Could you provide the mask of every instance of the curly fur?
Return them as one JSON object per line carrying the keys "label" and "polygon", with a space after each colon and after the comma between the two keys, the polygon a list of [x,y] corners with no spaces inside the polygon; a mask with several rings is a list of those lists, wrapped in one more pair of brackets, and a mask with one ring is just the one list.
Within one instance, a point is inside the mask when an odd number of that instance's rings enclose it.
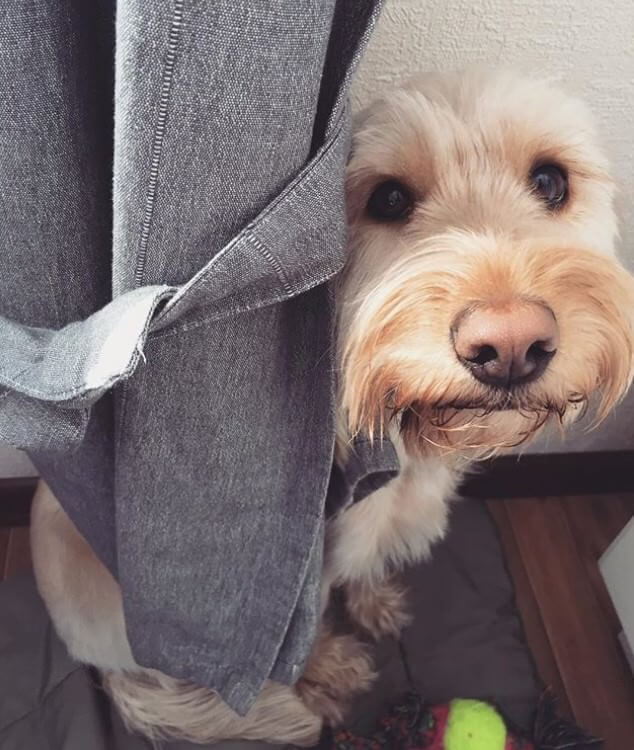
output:
{"label": "curly fur", "polygon": [[310,710],[298,695],[289,691],[288,687],[272,682],[266,684],[248,713],[242,717],[230,710],[217,695],[208,689],[183,681],[174,679],[158,671],[145,669],[134,672],[120,671],[107,671],[103,673],[103,684],[129,728],[146,736],[154,741],[176,739],[182,739],[198,743],[212,743],[230,737],[288,743],[303,746],[312,745],[318,740],[323,720]]}

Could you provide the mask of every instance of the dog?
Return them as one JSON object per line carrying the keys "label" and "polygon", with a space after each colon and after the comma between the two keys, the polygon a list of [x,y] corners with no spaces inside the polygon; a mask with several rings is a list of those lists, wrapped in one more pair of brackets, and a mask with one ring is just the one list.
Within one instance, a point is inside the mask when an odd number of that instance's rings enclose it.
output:
{"label": "dog", "polygon": [[548,424],[564,428],[593,405],[597,423],[617,404],[631,383],[634,369],[634,281],[615,256],[617,225],[613,205],[614,186],[586,106],[547,83],[508,72],[477,71],[418,76],[371,105],[356,120],[346,180],[349,221],[349,255],[337,287],[339,402],[336,461],[345,463],[358,436],[373,441],[392,440],[402,465],[399,476],[328,521],[322,591],[323,626],[301,680],[292,688],[269,682],[246,717],[238,717],[211,691],[137,666],[127,641],[119,588],[69,520],[45,484],[37,490],[32,519],[33,558],[38,585],[57,630],[74,657],[100,668],[107,689],[130,727],[154,739],[175,737],[201,742],[234,737],[311,745],[325,722],[340,722],[349,698],[372,685],[372,659],[362,636],[332,630],[327,607],[333,589],[343,589],[350,619],[365,635],[397,635],[408,620],[406,595],[393,580],[399,569],[425,558],[447,528],[449,507],[463,476],[474,461],[502,453],[537,436]]}

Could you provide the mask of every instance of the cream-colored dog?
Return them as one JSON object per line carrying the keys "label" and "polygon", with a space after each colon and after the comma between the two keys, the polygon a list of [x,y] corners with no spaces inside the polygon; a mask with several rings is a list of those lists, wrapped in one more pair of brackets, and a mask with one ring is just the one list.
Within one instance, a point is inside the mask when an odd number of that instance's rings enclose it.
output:
{"label": "cream-colored dog", "polygon": [[[391,437],[401,460],[401,473],[394,481],[329,521],[323,589],[324,610],[332,587],[344,587],[351,617],[371,635],[396,634],[407,619],[403,593],[390,582],[395,571],[424,557],[447,528],[447,506],[469,462],[503,451],[536,435],[547,423],[566,425],[593,399],[601,418],[618,402],[632,380],[634,281],[615,258],[616,222],[612,204],[613,187],[586,108],[554,87],[507,73],[474,73],[421,76],[370,107],[358,120],[347,175],[350,230],[349,262],[340,282],[338,346],[341,370],[338,460],[344,462],[354,436]],[[246,718],[237,717],[210,691],[137,666],[127,641],[119,587],[82,539],[46,486],[41,484],[34,506],[32,529],[33,554],[39,586],[58,631],[75,657],[103,671],[105,683],[130,726],[152,737],[180,737],[198,741],[242,737],[308,744],[316,739],[323,720],[340,720],[347,698],[370,685],[373,675],[367,652],[353,636],[333,634],[325,623],[301,682],[293,688],[269,683]]]}

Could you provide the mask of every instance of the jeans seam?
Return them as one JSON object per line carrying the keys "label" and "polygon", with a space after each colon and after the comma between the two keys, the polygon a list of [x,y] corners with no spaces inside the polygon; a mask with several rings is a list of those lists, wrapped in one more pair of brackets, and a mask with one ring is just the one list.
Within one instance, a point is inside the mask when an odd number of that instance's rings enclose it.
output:
{"label": "jeans seam", "polygon": [[[338,138],[343,130],[346,123],[344,111],[338,120],[337,125],[329,140],[313,158],[310,163],[303,168],[295,179],[291,181],[275,199],[269,203],[256,219],[218,252],[196,275],[193,280],[185,285],[188,295],[198,285],[205,276],[202,272],[205,268],[208,273],[215,263],[219,262],[231,253],[235,253],[236,246],[240,247],[241,241],[251,242],[256,237],[256,233],[266,225],[271,213],[275,211],[285,202],[294,204],[293,193],[305,191],[314,180],[317,169],[329,156],[337,143]],[[289,289],[284,288],[285,295],[280,298],[298,293],[288,281],[288,277],[284,272],[279,261],[267,247],[268,259],[270,263],[274,261],[283,274],[281,281],[286,280]],[[169,312],[173,312],[180,305],[182,297],[173,304]],[[320,284],[321,279],[307,288]],[[335,274],[330,273],[324,278],[328,279]],[[263,243],[259,240],[262,247]]]}
{"label": "jeans seam", "polygon": [[115,426],[115,440],[114,453],[115,457],[119,455],[122,438],[123,426],[126,409],[129,390],[129,382],[124,380],[120,385],[119,412],[117,422]]}
{"label": "jeans seam", "polygon": [[[29,388],[25,390],[24,385],[7,376],[0,377],[0,388],[8,386],[10,390],[16,391],[24,396],[53,403],[62,408],[73,409],[86,409],[83,405],[75,406],[65,403],[74,399],[78,396],[86,397],[96,392],[104,393],[118,383],[126,380],[136,369],[139,359],[145,360],[141,345],[145,343],[149,335],[156,307],[164,297],[164,293],[156,299],[146,318],[135,348],[122,371],[114,374],[96,386],[88,388],[82,383],[66,390],[57,391],[53,390],[43,391],[39,389]],[[32,369],[35,365],[31,364],[19,372],[18,376]]]}
{"label": "jeans seam", "polygon": [[261,240],[254,235],[252,233],[248,238],[249,241],[253,246],[270,265],[274,270],[281,284],[285,294],[291,296],[293,292],[292,287],[284,270],[282,265],[279,261],[268,249]]}
{"label": "jeans seam", "polygon": [[[220,321],[229,317],[273,306],[287,300],[289,298],[281,293],[272,297],[262,304],[246,305],[239,305],[222,312],[217,312],[202,318],[189,322],[180,323],[176,321],[160,331],[150,333],[151,341],[185,333],[208,324]],[[291,295],[303,294],[333,278],[341,269],[339,269],[315,278],[300,291],[294,290]]]}
{"label": "jeans seam", "polygon": [[173,81],[177,50],[180,39],[180,33],[183,23],[183,12],[184,0],[174,0],[173,10],[168,37],[167,51],[162,75],[157,118],[153,134],[150,167],[145,200],[145,204],[138,247],[135,275],[135,286],[140,287],[143,282],[146,264],[149,238],[156,200],[159,171],[167,122],[169,104]]}

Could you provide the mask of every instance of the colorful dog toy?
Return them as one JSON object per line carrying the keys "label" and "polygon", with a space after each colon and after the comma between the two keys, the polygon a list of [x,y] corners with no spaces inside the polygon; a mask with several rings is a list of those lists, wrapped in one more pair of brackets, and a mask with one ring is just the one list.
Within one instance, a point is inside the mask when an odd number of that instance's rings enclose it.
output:
{"label": "colorful dog toy", "polygon": [[602,744],[602,740],[590,736],[569,722],[559,717],[556,710],[556,701],[551,693],[545,693],[537,709],[533,737],[526,737],[512,730],[499,712],[492,704],[477,700],[457,699],[445,704],[426,706],[418,695],[408,694],[379,724],[375,732],[367,737],[356,736],[346,730],[322,739],[320,750],[565,750],[598,750]]}

